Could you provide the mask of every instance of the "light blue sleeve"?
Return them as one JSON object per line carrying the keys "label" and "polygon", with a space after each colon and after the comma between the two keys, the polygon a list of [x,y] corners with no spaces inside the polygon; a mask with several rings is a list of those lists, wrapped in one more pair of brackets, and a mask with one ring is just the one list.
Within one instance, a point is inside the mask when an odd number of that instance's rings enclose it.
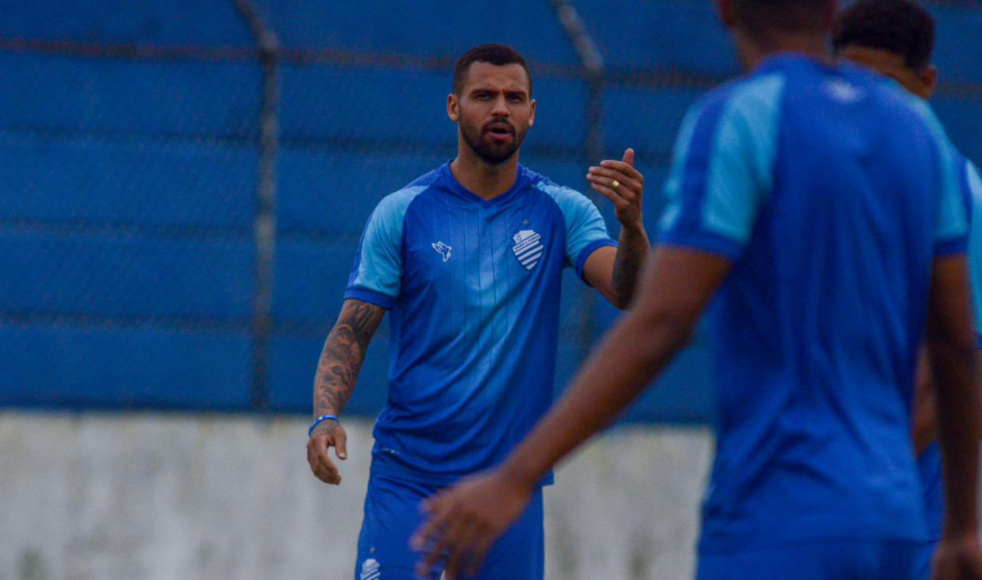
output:
{"label": "light blue sleeve", "polygon": [[979,347],[982,348],[982,175],[977,167],[970,162],[966,162],[966,183],[970,194],[971,212],[968,257],[975,309],[976,330],[979,338]]}
{"label": "light blue sleeve", "polygon": [[756,78],[710,96],[706,101],[693,107],[682,127],[675,149],[671,173],[665,187],[668,206],[661,222],[659,239],[661,243],[689,247],[737,259],[750,239],[760,205],[772,191],[780,111],[785,82],[782,76],[769,75]]}
{"label": "light blue sleeve", "polygon": [[939,156],[941,182],[934,231],[935,256],[944,256],[962,254],[967,251],[968,242],[970,211],[967,202],[965,163],[950,141],[945,130],[931,107],[924,101],[900,89],[895,89],[920,116],[934,137]]}
{"label": "light blue sleeve", "polygon": [[969,226],[970,214],[966,202],[965,168],[954,151],[946,136],[938,141],[941,152],[942,172],[942,187],[934,235],[935,247],[935,254],[939,256],[962,254],[967,252],[969,237]]}
{"label": "light blue sleeve", "polygon": [[405,189],[388,196],[381,201],[370,217],[363,234],[344,298],[356,299],[390,309],[395,305],[395,300],[399,296],[403,271],[402,255],[402,243],[405,215],[410,203],[427,186],[419,186]]}
{"label": "light blue sleeve", "polygon": [[545,182],[540,182],[537,187],[552,197],[562,213],[565,225],[566,243],[565,251],[567,266],[573,267],[582,279],[584,263],[593,252],[602,247],[617,246],[617,242],[611,239],[602,216],[591,200],[581,193],[568,188]]}

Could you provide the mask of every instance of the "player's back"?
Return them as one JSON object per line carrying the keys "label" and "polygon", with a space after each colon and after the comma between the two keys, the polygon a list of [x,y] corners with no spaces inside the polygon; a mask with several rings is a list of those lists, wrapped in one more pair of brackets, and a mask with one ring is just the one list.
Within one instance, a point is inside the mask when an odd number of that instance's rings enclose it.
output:
{"label": "player's back", "polygon": [[[873,538],[922,539],[924,529],[916,470],[908,433],[915,355],[923,333],[933,256],[949,249],[935,238],[943,182],[950,179],[937,132],[926,112],[878,79],[853,69],[826,66],[803,58],[785,57],[772,60],[750,77],[717,92],[706,99],[692,143],[697,148],[700,123],[718,123],[707,150],[726,146],[727,130],[757,135],[747,153],[762,185],[752,233],[734,258],[733,272],[722,288],[715,311],[719,409],[717,458],[704,515],[703,549],[752,544],[771,545],[827,538]],[[714,162],[709,179],[722,179],[739,168],[735,161]],[[707,222],[733,208],[714,208],[709,201],[702,214]]]}

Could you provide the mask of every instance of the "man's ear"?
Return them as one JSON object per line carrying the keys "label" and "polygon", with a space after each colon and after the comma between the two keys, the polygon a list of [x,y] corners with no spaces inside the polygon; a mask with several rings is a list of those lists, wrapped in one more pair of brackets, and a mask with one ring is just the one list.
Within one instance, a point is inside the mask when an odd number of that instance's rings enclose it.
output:
{"label": "man's ear", "polygon": [[448,117],[455,123],[459,121],[460,117],[459,106],[459,102],[455,94],[452,93],[448,95],[447,110]]}
{"label": "man's ear", "polygon": [[938,81],[938,71],[935,65],[929,64],[916,73],[923,88],[923,94],[919,95],[925,99],[929,99],[937,87]]}
{"label": "man's ear", "polygon": [[533,126],[535,121],[536,108],[537,102],[533,98],[530,102],[530,106],[531,112],[530,110],[529,127]]}

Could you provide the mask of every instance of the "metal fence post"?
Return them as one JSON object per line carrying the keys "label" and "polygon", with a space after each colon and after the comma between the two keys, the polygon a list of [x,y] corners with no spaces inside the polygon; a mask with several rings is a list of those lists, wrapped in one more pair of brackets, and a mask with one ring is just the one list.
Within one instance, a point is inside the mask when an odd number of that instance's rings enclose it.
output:
{"label": "metal fence post", "polygon": [[269,374],[269,352],[273,330],[273,283],[277,227],[276,212],[276,166],[279,142],[279,102],[280,90],[279,67],[280,44],[275,33],[263,19],[257,7],[249,0],[234,0],[235,6],[243,17],[258,45],[258,58],[263,71],[262,108],[260,115],[260,149],[257,191],[257,204],[258,208],[254,229],[254,238],[256,246],[255,293],[252,323],[252,374],[251,405],[253,409],[260,410],[268,408]]}
{"label": "metal fence post", "polygon": [[[586,138],[583,147],[584,162],[587,166],[600,161],[604,154],[603,115],[603,95],[605,79],[605,67],[603,59],[593,39],[575,8],[565,0],[550,0],[553,7],[567,37],[578,55],[587,87],[587,96],[584,114],[586,126]],[[597,314],[597,301],[592,292],[583,289],[578,301],[580,305],[581,319],[578,335],[578,346],[582,356],[586,355],[592,346]],[[596,194],[587,193],[596,204],[598,200]]]}

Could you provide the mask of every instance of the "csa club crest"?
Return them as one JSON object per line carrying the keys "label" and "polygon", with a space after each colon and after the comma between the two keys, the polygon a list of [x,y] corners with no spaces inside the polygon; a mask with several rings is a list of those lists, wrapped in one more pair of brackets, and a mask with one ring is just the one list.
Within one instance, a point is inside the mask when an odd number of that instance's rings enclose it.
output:
{"label": "csa club crest", "polygon": [[544,247],[541,242],[541,235],[531,230],[522,230],[512,237],[515,243],[512,249],[514,254],[524,268],[530,271],[535,268],[540,261],[544,252]]}

